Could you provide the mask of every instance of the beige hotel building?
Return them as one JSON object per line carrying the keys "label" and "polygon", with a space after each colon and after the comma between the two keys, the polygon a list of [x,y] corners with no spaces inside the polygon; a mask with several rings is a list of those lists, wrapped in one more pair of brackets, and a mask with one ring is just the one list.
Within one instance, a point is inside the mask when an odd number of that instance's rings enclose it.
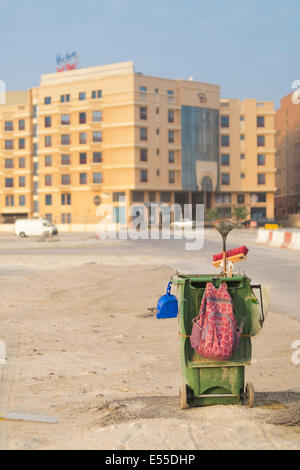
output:
{"label": "beige hotel building", "polygon": [[275,172],[274,115],[274,103],[250,100],[220,99],[220,86],[183,79],[173,80],[148,76],[135,72],[133,62],[116,64],[43,75],[39,87],[22,92],[7,92],[5,104],[0,105],[0,220],[2,229],[21,217],[46,217],[63,230],[91,230],[99,220],[96,213],[101,204],[112,203],[114,222],[122,222],[126,216],[119,202],[119,197],[125,195],[129,203],[143,204],[152,202],[169,204],[204,203],[206,208],[221,207],[231,208],[236,205],[247,205],[252,219],[272,219],[274,215]]}

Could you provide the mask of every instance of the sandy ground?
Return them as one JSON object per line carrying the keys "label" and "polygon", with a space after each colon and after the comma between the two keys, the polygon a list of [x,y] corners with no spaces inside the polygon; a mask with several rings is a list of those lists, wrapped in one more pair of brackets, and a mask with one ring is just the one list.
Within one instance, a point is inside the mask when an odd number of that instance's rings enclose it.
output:
{"label": "sandy ground", "polygon": [[1,410],[50,415],[59,419],[59,424],[14,423],[0,422],[0,445],[7,449],[242,449],[300,449],[300,366],[293,365],[291,343],[300,338],[300,322],[282,315],[270,313],[263,332],[253,340],[253,359],[251,367],[247,367],[247,379],[254,383],[257,394],[257,405],[252,409],[242,406],[222,406],[182,410],[178,406],[178,391],[181,375],[180,370],[178,328],[176,320],[158,321],[147,309],[155,306],[159,296],[163,294],[172,271],[163,265],[144,263],[139,259],[94,262],[85,257],[71,256],[64,260],[54,256],[40,256],[38,263],[27,256],[2,260],[7,269],[1,277],[1,306],[0,327],[7,345],[8,364],[1,367],[0,402]]}

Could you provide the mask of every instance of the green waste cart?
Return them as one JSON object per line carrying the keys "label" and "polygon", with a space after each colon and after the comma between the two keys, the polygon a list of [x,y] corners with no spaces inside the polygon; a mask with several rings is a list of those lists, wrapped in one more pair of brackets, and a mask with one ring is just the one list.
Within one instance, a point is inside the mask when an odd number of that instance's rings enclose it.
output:
{"label": "green waste cart", "polygon": [[[253,293],[253,288],[260,288],[260,286],[251,286],[251,280],[245,276],[236,276],[229,278],[225,278],[220,275],[183,275],[177,274],[170,279],[177,288],[177,294],[179,306],[179,330],[181,345],[181,361],[182,383],[180,390],[180,407],[182,408],[212,405],[239,404],[246,402],[250,408],[254,405],[254,387],[250,382],[245,385],[245,366],[250,365],[252,349],[251,342],[252,313],[253,303],[256,299]],[[230,361],[219,362],[206,359],[197,354],[191,346],[190,339],[193,318],[197,318],[207,282],[211,282],[218,288],[222,282],[226,282],[230,294],[234,304],[237,323],[241,323],[243,317],[247,318],[243,331],[238,350]],[[264,320],[263,315],[262,297],[261,295],[262,324]]]}

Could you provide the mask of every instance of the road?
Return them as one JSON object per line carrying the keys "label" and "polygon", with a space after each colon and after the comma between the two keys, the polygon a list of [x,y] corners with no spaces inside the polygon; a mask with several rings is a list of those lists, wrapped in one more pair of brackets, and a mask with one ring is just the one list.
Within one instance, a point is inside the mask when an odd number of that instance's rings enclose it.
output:
{"label": "road", "polygon": [[[0,235],[0,259],[3,254],[0,275],[11,271],[12,267],[4,265],[8,255],[21,259],[23,255],[28,255],[37,260],[40,255],[50,255],[63,256],[66,261],[69,255],[81,255],[88,256],[90,261],[98,262],[101,257],[142,257],[147,262],[159,263],[168,265],[180,272],[206,273],[217,272],[211,265],[212,255],[218,253],[222,250],[221,236],[213,230],[209,229],[205,231],[204,247],[197,251],[185,251],[186,240],[135,240],[100,241],[96,240],[93,234],[61,234],[57,242],[42,242],[31,239],[15,239],[13,235]],[[255,244],[256,231],[246,230],[236,230],[228,236],[228,249],[244,245],[250,249],[247,259],[237,265],[242,273],[246,273],[254,283],[270,285],[272,294],[272,311],[279,312],[300,319],[300,297],[299,293],[300,283],[300,251],[268,247]],[[22,275],[22,267],[16,270],[16,274]]]}

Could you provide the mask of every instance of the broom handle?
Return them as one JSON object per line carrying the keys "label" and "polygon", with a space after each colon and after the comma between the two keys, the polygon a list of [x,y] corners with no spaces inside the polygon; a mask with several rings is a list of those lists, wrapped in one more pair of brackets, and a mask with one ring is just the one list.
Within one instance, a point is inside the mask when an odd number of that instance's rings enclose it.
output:
{"label": "broom handle", "polygon": [[223,238],[223,271],[225,278],[227,274],[227,270],[226,253],[226,239],[225,237],[221,237]]}

